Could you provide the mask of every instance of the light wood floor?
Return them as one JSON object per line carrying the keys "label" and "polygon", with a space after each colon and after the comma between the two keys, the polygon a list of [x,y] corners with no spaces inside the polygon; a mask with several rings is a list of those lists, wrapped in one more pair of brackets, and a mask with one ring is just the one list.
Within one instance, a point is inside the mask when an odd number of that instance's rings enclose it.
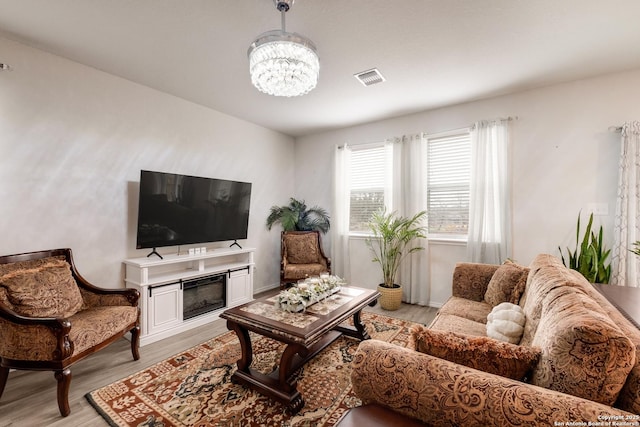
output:
{"label": "light wood floor", "polygon": [[[116,342],[107,348],[72,366],[72,379],[69,397],[71,413],[68,417],[60,417],[56,399],[56,382],[52,372],[20,371],[11,372],[4,392],[0,400],[0,427],[13,426],[17,427],[54,426],[64,427],[73,426],[109,426],[84,398],[85,394],[161,361],[185,349],[189,348],[227,331],[226,322],[220,319],[203,326],[145,346],[140,349],[141,359],[133,362],[130,350],[129,342],[123,339]],[[400,309],[393,311],[386,311],[377,306],[364,310],[428,325],[435,316],[437,309],[407,304],[403,304]]]}

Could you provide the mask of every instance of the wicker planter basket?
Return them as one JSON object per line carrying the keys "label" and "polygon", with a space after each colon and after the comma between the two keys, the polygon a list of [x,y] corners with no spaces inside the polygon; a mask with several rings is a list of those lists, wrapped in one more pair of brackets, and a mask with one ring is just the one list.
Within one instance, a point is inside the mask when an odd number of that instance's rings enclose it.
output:
{"label": "wicker planter basket", "polygon": [[391,288],[378,285],[378,291],[381,295],[378,300],[382,309],[387,310],[396,310],[400,308],[402,300],[402,287],[398,285],[394,285],[397,287]]}

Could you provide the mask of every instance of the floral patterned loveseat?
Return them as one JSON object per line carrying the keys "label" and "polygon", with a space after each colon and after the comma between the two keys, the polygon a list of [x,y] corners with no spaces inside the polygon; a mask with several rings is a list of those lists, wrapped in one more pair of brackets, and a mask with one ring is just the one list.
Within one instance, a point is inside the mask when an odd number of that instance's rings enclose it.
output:
{"label": "floral patterned loveseat", "polygon": [[[456,266],[453,277],[453,295],[440,310],[429,328],[417,327],[412,330],[416,351],[371,339],[360,344],[352,365],[352,382],[354,390],[364,404],[386,407],[404,416],[418,419],[427,425],[486,426],[640,425],[640,357],[635,356],[640,344],[640,332],[578,273],[568,269],[555,257],[541,253],[528,268],[512,264],[496,265],[461,263]],[[501,300],[518,303],[526,318],[520,343],[512,344],[487,337],[487,317]]]}

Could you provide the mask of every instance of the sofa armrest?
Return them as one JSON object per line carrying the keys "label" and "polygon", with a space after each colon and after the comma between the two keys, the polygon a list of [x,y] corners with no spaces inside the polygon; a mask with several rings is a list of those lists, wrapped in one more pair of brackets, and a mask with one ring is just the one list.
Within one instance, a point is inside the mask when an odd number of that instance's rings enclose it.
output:
{"label": "sofa armrest", "polygon": [[556,423],[605,421],[616,415],[623,417],[634,414],[581,398],[531,385],[480,371],[392,344],[375,340],[361,342],[352,363],[351,381],[356,395],[366,404],[378,404],[408,416],[417,418],[430,425],[493,426],[552,425]]}
{"label": "sofa armrest", "polygon": [[452,295],[458,297],[476,301],[483,301],[489,283],[494,273],[499,267],[499,265],[472,263],[457,263],[453,272],[452,289]]}
{"label": "sofa armrest", "polygon": [[0,356],[7,359],[22,360],[61,360],[67,358],[74,352],[69,337],[71,322],[65,318],[35,318],[23,316],[0,304]]}

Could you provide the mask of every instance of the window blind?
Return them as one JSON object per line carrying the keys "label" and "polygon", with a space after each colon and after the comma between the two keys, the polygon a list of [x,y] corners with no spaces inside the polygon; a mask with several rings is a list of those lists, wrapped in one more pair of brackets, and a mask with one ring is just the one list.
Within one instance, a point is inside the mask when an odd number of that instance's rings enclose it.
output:
{"label": "window blind", "polygon": [[469,132],[465,131],[463,133],[431,138],[427,138],[427,198],[428,220],[428,233],[434,235],[466,235],[468,231],[469,211],[471,152],[471,140]]}
{"label": "window blind", "polygon": [[369,148],[353,150],[351,154],[350,183],[350,216],[349,229],[353,232],[367,232],[369,229],[367,225],[372,214],[378,210],[384,208],[385,204],[384,196],[385,192],[385,169],[386,165],[385,152],[385,147],[382,145]]}

